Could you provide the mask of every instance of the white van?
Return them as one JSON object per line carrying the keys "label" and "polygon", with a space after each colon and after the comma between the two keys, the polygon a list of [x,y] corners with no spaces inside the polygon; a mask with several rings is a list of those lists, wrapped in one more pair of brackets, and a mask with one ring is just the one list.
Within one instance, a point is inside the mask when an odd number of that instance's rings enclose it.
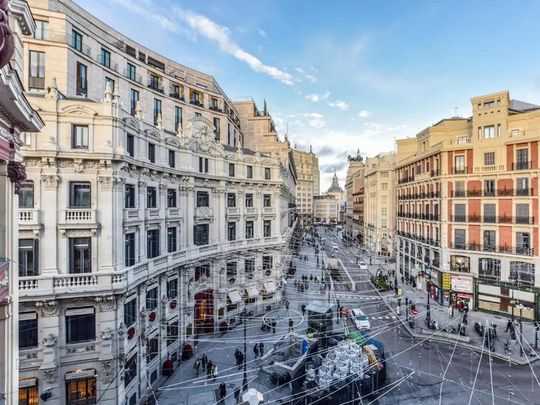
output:
{"label": "white van", "polygon": [[359,264],[359,269],[362,270],[367,270],[368,268],[366,263],[362,261],[360,261]]}
{"label": "white van", "polygon": [[351,312],[351,316],[353,321],[355,325],[358,330],[369,330],[370,328],[370,323],[367,316],[364,314],[362,310],[358,309],[352,309]]}

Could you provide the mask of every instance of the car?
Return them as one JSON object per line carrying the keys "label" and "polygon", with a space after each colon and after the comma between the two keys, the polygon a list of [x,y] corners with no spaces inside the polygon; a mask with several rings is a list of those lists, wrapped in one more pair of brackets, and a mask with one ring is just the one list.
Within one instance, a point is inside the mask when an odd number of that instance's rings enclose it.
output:
{"label": "car", "polygon": [[368,268],[366,263],[362,261],[360,261],[358,265],[360,270],[367,270]]}
{"label": "car", "polygon": [[339,250],[339,248],[337,244],[333,244],[332,247],[332,248],[334,251]]}
{"label": "car", "polygon": [[368,317],[364,314],[362,310],[358,309],[353,309],[349,312],[351,312],[351,317],[357,329],[362,330],[369,330],[370,328],[370,323]]}

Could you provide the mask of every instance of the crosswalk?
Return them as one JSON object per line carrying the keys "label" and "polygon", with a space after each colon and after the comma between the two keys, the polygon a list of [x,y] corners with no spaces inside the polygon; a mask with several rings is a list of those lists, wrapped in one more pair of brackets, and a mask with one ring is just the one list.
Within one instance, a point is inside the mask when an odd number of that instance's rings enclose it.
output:
{"label": "crosswalk", "polygon": [[370,316],[368,317],[372,320],[385,320],[396,319],[398,318],[394,315],[390,315],[392,316]]}

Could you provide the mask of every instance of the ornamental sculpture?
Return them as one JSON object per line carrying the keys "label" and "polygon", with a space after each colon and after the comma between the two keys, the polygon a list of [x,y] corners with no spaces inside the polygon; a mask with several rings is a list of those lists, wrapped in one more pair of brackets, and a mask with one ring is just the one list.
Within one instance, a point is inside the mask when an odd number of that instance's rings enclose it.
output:
{"label": "ornamental sculpture", "polygon": [[12,56],[14,51],[14,39],[13,34],[9,26],[8,13],[8,6],[9,0],[0,0],[0,68],[4,67],[8,63]]}

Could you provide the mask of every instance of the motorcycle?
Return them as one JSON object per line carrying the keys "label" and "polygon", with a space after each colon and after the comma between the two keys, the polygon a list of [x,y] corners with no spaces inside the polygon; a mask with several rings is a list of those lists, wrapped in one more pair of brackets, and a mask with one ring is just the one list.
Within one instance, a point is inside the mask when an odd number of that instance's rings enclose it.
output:
{"label": "motorcycle", "polygon": [[482,323],[479,322],[475,322],[474,326],[475,330],[480,336],[484,336],[485,330],[485,329]]}

